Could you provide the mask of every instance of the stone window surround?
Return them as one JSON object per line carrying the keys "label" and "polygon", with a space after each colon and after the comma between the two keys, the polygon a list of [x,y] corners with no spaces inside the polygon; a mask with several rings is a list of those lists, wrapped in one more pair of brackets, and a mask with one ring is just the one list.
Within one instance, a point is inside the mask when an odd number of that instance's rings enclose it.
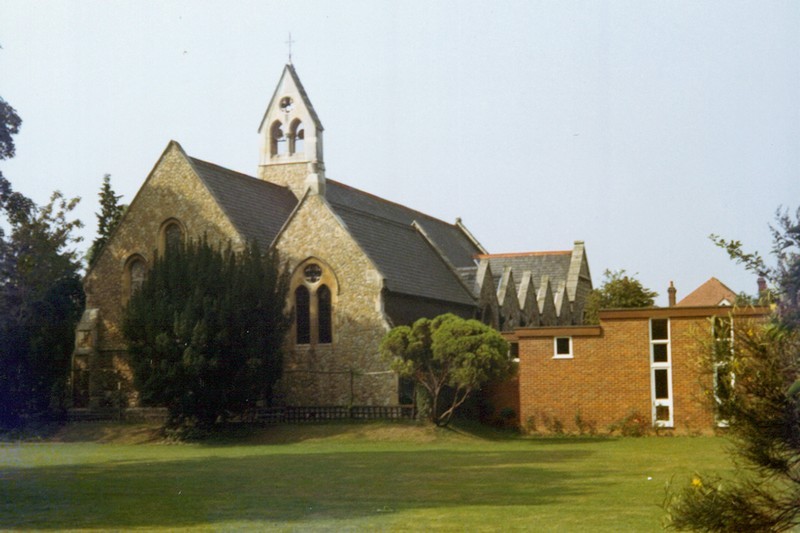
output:
{"label": "stone window surround", "polygon": [[179,219],[172,217],[163,221],[159,229],[158,236],[157,247],[159,255],[163,255],[165,253],[167,246],[167,231],[173,227],[177,226],[180,231],[181,240],[183,243],[187,234],[184,224]]}
{"label": "stone window surround", "polygon": [[135,284],[138,280],[134,280],[134,276],[136,273],[134,270],[137,264],[141,264],[144,274],[147,271],[148,263],[146,259],[142,254],[134,253],[128,257],[124,264],[122,285],[123,291],[122,299],[123,305],[127,304],[133,292],[136,287]]}
{"label": "stone window surround", "polygon": [[[329,345],[334,343],[336,338],[336,322],[334,318],[336,312],[339,289],[338,280],[332,268],[325,262],[315,257],[309,257],[299,264],[294,270],[290,279],[290,294],[293,316],[291,337],[295,346],[304,346]],[[295,300],[296,291],[301,285],[308,289],[310,299],[309,304],[310,344],[297,344],[297,306]],[[319,343],[320,333],[319,300],[317,292],[324,286],[328,288],[330,295],[330,315],[331,343]],[[304,270],[311,265],[318,265],[321,270],[321,276],[313,281],[308,280]]]}

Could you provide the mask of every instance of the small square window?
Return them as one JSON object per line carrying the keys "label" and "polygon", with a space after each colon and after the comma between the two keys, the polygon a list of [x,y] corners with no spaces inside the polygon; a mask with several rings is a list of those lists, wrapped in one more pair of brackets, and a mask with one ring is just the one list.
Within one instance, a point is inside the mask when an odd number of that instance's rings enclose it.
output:
{"label": "small square window", "polygon": [[556,337],[554,340],[554,347],[555,351],[554,358],[573,358],[572,347],[572,337]]}
{"label": "small square window", "polygon": [[652,345],[653,355],[653,363],[669,363],[668,348],[667,344],[661,343]]}
{"label": "small square window", "polygon": [[651,340],[669,340],[668,320],[666,319],[651,319]]}

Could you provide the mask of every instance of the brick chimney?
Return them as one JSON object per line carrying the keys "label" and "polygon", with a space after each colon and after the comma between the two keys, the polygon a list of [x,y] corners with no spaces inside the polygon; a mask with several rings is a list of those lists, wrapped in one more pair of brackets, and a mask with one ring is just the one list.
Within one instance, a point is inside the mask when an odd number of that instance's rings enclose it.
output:
{"label": "brick chimney", "polygon": [[758,291],[758,295],[760,296],[764,295],[767,290],[767,284],[765,279],[763,276],[759,276],[757,280]]}
{"label": "brick chimney", "polygon": [[672,307],[676,305],[676,289],[674,286],[673,281],[670,281],[670,285],[668,289],[668,295],[669,307]]}

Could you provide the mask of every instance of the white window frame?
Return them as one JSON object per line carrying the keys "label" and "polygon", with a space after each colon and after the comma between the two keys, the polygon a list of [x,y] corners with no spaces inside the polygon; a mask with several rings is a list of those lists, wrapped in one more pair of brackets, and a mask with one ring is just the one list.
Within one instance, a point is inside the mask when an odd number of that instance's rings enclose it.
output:
{"label": "white window frame", "polygon": [[[730,350],[731,352],[731,362],[732,362],[734,351],[734,321],[733,316],[718,316],[712,318],[712,338],[714,343],[721,339],[717,338],[716,325],[718,320],[728,320]],[[717,394],[718,388],[719,370],[722,364],[715,361],[713,372],[713,388],[714,400],[718,405],[721,401]],[[728,427],[730,421],[717,417],[716,422],[718,427]],[[735,386],[735,375],[731,369],[730,382],[731,389]]]}
{"label": "white window frame", "polygon": [[[651,318],[649,322],[650,368],[652,412],[651,415],[654,426],[659,427],[674,427],[674,398],[673,396],[671,342],[671,320],[668,318]],[[667,398],[656,398],[656,372],[665,370],[667,374]],[[653,320],[666,320],[667,330],[667,339],[653,339]],[[666,362],[655,362],[655,345],[666,345],[667,358]],[[669,411],[669,418],[665,420],[657,420],[657,411],[659,407],[666,407]]]}
{"label": "white window frame", "polygon": [[[570,336],[560,336],[558,337],[554,337],[553,344],[554,354],[553,359],[572,359],[574,354],[573,345],[573,338]],[[569,350],[567,354],[559,354],[558,349],[558,339],[567,339],[569,343]]]}

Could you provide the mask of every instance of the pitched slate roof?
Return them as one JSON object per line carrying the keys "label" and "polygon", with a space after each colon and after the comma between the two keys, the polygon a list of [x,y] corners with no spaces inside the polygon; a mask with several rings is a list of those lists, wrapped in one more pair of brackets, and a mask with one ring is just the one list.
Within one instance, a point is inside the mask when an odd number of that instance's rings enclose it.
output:
{"label": "pitched slate roof", "polygon": [[[460,228],[398,204],[393,203],[334,181],[326,180],[326,199],[360,246],[385,276],[388,289],[393,292],[474,306],[475,299],[447,263],[460,267],[474,267],[473,256],[480,251]],[[256,240],[263,249],[267,249],[299,202],[289,189],[194,158],[188,157],[190,163],[239,233],[249,240]],[[411,224],[416,222],[433,242],[435,247]]]}
{"label": "pitched slate roof", "polygon": [[676,306],[705,306],[734,305],[736,298],[736,293],[716,278],[712,277],[677,303]]}
{"label": "pitched slate roof", "polygon": [[335,209],[343,208],[370,214],[375,217],[407,226],[415,222],[420,225],[453,266],[457,268],[475,266],[474,256],[481,252],[464,232],[454,224],[450,224],[420,212],[392,202],[332,180],[328,179],[326,183],[326,199]]}
{"label": "pitched slate roof", "polygon": [[543,276],[548,276],[552,283],[567,280],[573,251],[552,251],[548,252],[515,253],[509,254],[490,254],[478,255],[477,259],[487,259],[493,274],[499,276],[506,267],[511,267],[512,271],[518,273],[515,279],[517,290],[522,280],[522,273],[530,271],[537,286],[539,285]]}
{"label": "pitched slate roof", "polygon": [[200,178],[209,190],[238,232],[249,241],[256,241],[262,250],[267,250],[298,202],[296,198],[289,189],[203,161],[189,157],[190,162]]}
{"label": "pitched slate roof", "polygon": [[[387,288],[393,292],[469,305],[475,305],[475,299],[454,270],[450,266],[461,268],[474,266],[474,255],[479,251],[472,241],[457,227],[401,205],[390,202],[332,180],[326,180],[326,199],[337,214],[344,222],[360,246],[386,277]],[[421,227],[434,246],[412,225],[414,221]]]}

